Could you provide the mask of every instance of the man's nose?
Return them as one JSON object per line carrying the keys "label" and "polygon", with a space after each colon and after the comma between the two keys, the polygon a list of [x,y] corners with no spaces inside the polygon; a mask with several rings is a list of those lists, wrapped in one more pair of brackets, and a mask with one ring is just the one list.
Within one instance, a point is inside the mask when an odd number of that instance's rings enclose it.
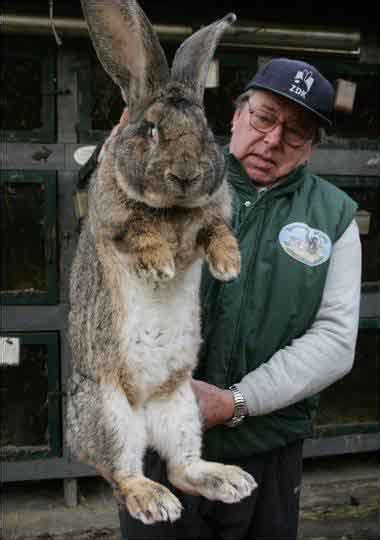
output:
{"label": "man's nose", "polygon": [[272,146],[276,146],[280,144],[282,140],[283,132],[283,125],[279,123],[276,127],[266,134],[264,140],[265,143]]}

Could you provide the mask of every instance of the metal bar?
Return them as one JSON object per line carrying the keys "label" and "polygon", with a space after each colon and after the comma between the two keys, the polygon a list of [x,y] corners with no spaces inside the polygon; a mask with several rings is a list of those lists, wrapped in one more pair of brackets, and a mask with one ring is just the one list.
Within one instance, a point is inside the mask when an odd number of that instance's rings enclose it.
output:
{"label": "metal bar", "polygon": [[284,45],[277,43],[264,44],[254,43],[222,42],[226,47],[236,49],[256,49],[272,51],[286,51],[290,53],[293,52],[301,52],[313,54],[330,55],[345,57],[353,57],[357,58],[361,52],[360,48],[353,50],[348,50],[335,48],[309,47],[305,45],[292,46]]}
{"label": "metal bar", "polygon": [[[46,17],[27,15],[3,14],[1,18],[3,31],[6,34],[24,33],[25,34],[47,34],[52,33],[52,28],[50,19]],[[58,17],[54,19],[54,25],[60,36],[77,37],[88,37],[88,32],[87,25],[84,19],[74,18],[68,18]],[[172,38],[183,38],[192,34],[194,29],[190,26],[172,25],[159,25],[154,25],[155,30],[161,37]]]}
{"label": "metal bar", "polygon": [[[47,17],[43,17],[24,15],[4,14],[3,12],[1,19],[2,20],[1,24],[4,34],[11,34],[17,33],[28,34],[45,34],[52,33],[52,28],[50,19]],[[88,32],[86,23],[84,19],[74,18],[54,18],[54,24],[58,32],[63,33],[67,36],[88,36]]]}
{"label": "metal bar", "polygon": [[253,26],[233,26],[226,30],[225,41],[229,41],[231,35],[236,42],[243,44],[248,43],[256,44],[258,47],[271,45],[276,47],[291,48],[307,47],[309,49],[317,49],[355,51],[360,52],[358,49],[360,45],[360,32],[351,30],[344,31],[335,29],[326,31],[315,27],[305,28],[293,26],[287,26],[275,25],[268,26],[264,23]]}
{"label": "metal bar", "polygon": [[[232,47],[251,46],[259,48],[274,48],[316,51],[360,55],[361,32],[353,28],[325,30],[317,27],[305,27],[274,25],[268,25],[261,22],[244,26],[240,25],[229,28],[222,39],[222,43],[227,43]],[[9,14],[2,15],[2,29],[5,34],[21,33],[26,34],[46,34],[53,33],[50,18],[44,17]],[[58,17],[54,19],[54,27],[61,37],[88,36],[87,25],[83,18],[66,18]],[[154,24],[154,28],[161,39],[166,40],[183,40],[194,32],[198,28],[191,26]]]}

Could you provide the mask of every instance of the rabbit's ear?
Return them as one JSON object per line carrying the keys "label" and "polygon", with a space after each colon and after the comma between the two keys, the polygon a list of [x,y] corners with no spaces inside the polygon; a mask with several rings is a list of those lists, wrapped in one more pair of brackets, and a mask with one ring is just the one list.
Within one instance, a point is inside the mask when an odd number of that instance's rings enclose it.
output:
{"label": "rabbit's ear", "polygon": [[215,50],[219,42],[224,31],[237,20],[235,14],[231,13],[223,18],[206,27],[199,30],[183,42],[183,43],[177,51],[173,61],[171,79],[183,83],[194,91],[199,103],[203,103],[203,96],[210,63],[214,55]]}
{"label": "rabbit's ear", "polygon": [[138,103],[151,96],[169,80],[169,70],[166,58],[154,29],[135,0],[81,0],[84,16],[87,22],[92,41],[98,56],[104,68],[120,88],[129,108],[129,117],[133,116],[133,111]]}

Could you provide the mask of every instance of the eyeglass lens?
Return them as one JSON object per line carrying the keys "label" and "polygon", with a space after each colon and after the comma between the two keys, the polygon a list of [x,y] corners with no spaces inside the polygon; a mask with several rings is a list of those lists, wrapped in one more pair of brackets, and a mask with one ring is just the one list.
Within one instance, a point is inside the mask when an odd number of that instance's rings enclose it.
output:
{"label": "eyeglass lens", "polygon": [[[281,124],[277,116],[262,108],[253,108],[248,100],[249,120],[251,127],[262,133],[268,133]],[[288,144],[292,146],[300,146],[311,140],[313,135],[312,128],[309,128],[295,124],[290,124],[283,123],[283,140]]]}

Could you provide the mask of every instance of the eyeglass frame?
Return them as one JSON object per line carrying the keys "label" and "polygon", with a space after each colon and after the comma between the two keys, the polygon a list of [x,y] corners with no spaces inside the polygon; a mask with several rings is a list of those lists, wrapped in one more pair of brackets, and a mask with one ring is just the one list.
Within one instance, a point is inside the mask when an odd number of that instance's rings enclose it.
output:
{"label": "eyeglass frame", "polygon": [[309,142],[313,141],[316,137],[317,131],[317,127],[315,128],[316,130],[311,137],[304,140],[300,144],[296,144],[290,143],[286,140],[286,124],[277,120],[271,128],[265,131],[262,130],[253,125],[251,121],[252,115],[256,112],[252,108],[250,101],[251,95],[246,100],[248,107],[249,119],[248,123],[251,128],[254,129],[260,133],[265,134],[269,133],[275,129],[279,125],[283,124],[285,128],[283,139],[284,143],[294,148],[300,148]]}

